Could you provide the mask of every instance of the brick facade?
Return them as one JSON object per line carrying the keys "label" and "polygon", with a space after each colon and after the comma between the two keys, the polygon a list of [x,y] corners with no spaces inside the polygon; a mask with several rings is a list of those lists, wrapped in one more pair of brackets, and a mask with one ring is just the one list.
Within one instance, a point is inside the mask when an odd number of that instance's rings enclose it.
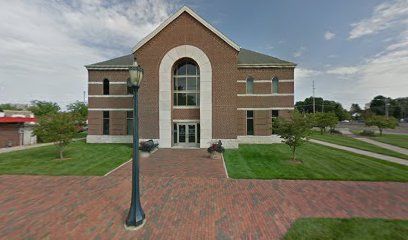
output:
{"label": "brick facade", "polygon": [[17,146],[21,145],[21,140],[20,136],[21,136],[20,132],[21,124],[17,123],[3,123],[1,124],[0,125],[0,148],[7,147],[8,147],[10,142],[11,146]]}
{"label": "brick facade", "polygon": [[[212,139],[235,139],[239,136],[246,135],[246,110],[251,109],[254,113],[254,135],[261,136],[268,136],[272,134],[271,127],[272,122],[271,111],[277,108],[282,116],[287,116],[284,112],[294,108],[294,67],[238,67],[237,62],[239,52],[205,25],[187,12],[183,12],[134,52],[134,57],[137,62],[144,70],[144,78],[140,86],[139,97],[140,102],[139,109],[140,139],[160,139],[159,102],[159,70],[162,59],[171,50],[179,46],[188,45],[193,46],[203,51],[210,61],[212,72],[212,130]],[[110,111],[110,135],[127,135],[126,118],[126,111],[132,110],[132,97],[128,95],[126,82],[129,77],[128,71],[124,68],[116,70],[88,70],[89,74],[89,135],[101,135],[103,130],[102,111]],[[171,115],[171,120],[200,120],[200,108],[172,108]],[[246,96],[246,80],[250,75],[254,80],[253,95]],[[122,96],[103,96],[103,79],[110,80],[109,94]],[[280,81],[278,94],[273,94],[272,80],[276,76]],[[174,80],[168,79],[172,87]],[[179,59],[174,59],[175,64]],[[175,105],[172,100],[171,106]]]}

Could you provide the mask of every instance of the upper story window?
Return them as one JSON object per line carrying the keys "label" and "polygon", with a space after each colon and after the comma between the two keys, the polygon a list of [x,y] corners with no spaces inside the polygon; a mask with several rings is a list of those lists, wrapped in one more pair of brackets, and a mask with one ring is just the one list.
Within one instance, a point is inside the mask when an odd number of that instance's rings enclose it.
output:
{"label": "upper story window", "polygon": [[103,95],[109,95],[109,81],[108,79],[104,79],[103,82]]}
{"label": "upper story window", "polygon": [[252,77],[248,77],[246,81],[246,94],[252,94],[254,93],[253,88],[254,90],[253,84],[254,86],[254,79]]}
{"label": "upper story window", "polygon": [[200,73],[199,68],[195,62],[190,59],[182,59],[176,63],[174,70],[173,76],[174,80],[174,106],[199,106],[200,98]]}
{"label": "upper story window", "polygon": [[279,81],[277,77],[274,77],[272,80],[272,93],[277,94],[279,91]]}

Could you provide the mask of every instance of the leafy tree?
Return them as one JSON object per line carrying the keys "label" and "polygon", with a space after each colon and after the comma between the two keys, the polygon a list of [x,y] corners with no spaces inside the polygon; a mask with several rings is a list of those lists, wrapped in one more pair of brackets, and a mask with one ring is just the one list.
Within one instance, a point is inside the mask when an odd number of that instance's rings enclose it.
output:
{"label": "leafy tree", "polygon": [[88,114],[88,106],[84,103],[80,101],[77,101],[68,105],[67,106],[67,110],[72,113],[78,116],[78,119],[83,122],[84,122],[87,120]]}
{"label": "leafy tree", "polygon": [[390,128],[390,129],[394,129],[398,124],[396,119],[392,117],[387,118],[386,116],[374,115],[365,119],[365,124],[368,126],[374,126],[378,127],[379,131],[380,131],[380,135],[382,135],[383,129]]}
{"label": "leafy tree", "polygon": [[323,134],[326,130],[327,127],[330,127],[332,129],[334,129],[338,122],[339,121],[335,113],[334,112],[330,112],[326,113],[325,113],[320,112],[316,113],[313,119],[314,119],[314,126],[319,127],[321,131],[321,134]]}
{"label": "leafy tree", "polygon": [[350,113],[352,114],[357,113],[361,113],[363,111],[359,105],[360,104],[354,103],[353,103],[350,108]]}
{"label": "leafy tree", "polygon": [[0,112],[3,112],[5,110],[19,110],[15,105],[7,103],[3,104],[0,104]]}
{"label": "leafy tree", "polygon": [[40,116],[38,124],[34,126],[34,130],[33,133],[42,139],[47,142],[53,142],[57,148],[59,155],[60,159],[64,159],[63,153],[65,148],[71,141],[75,135],[76,131],[76,126],[77,118],[71,113],[61,112]]}
{"label": "leafy tree", "polygon": [[[288,145],[292,152],[292,160],[296,162],[296,152],[297,148],[303,144],[307,139],[311,132],[311,128],[312,126],[310,117],[303,116],[295,110],[288,121],[286,118],[278,117],[274,122],[274,128],[275,132],[283,138],[282,142]],[[302,162],[301,160],[298,161]]]}
{"label": "leafy tree", "polygon": [[[340,103],[334,101],[324,100],[324,99],[320,97],[316,97],[315,102],[316,112],[334,112],[336,115],[340,120],[351,119],[351,115],[344,109]],[[304,113],[313,113],[313,97],[309,97],[304,100],[305,101],[300,101],[296,102],[295,107],[299,112]]]}
{"label": "leafy tree", "polygon": [[47,115],[52,114],[58,113],[60,110],[60,108],[58,104],[54,102],[50,102],[44,101],[43,101],[36,100],[32,101],[32,106],[28,109],[32,112],[33,112],[36,117],[39,117]]}

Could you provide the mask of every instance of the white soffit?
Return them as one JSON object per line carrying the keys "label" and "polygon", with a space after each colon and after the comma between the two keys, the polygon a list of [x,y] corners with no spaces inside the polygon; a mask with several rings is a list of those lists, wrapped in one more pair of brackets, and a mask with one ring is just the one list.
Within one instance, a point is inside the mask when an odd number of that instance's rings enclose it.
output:
{"label": "white soffit", "polygon": [[186,12],[210,30],[227,43],[233,48],[237,50],[238,51],[240,51],[240,47],[235,43],[219,31],[193,11],[193,10],[186,6],[184,6],[173,15],[166,20],[160,25],[152,32],[136,44],[134,48],[133,47],[133,52],[137,51],[137,50],[150,40],[169,24],[183,13]]}

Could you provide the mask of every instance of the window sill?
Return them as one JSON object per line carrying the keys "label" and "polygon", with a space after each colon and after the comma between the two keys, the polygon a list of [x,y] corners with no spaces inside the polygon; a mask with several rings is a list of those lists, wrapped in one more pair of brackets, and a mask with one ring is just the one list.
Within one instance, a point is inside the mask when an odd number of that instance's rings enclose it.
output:
{"label": "window sill", "polygon": [[198,109],[201,107],[197,106],[173,106],[173,109]]}

